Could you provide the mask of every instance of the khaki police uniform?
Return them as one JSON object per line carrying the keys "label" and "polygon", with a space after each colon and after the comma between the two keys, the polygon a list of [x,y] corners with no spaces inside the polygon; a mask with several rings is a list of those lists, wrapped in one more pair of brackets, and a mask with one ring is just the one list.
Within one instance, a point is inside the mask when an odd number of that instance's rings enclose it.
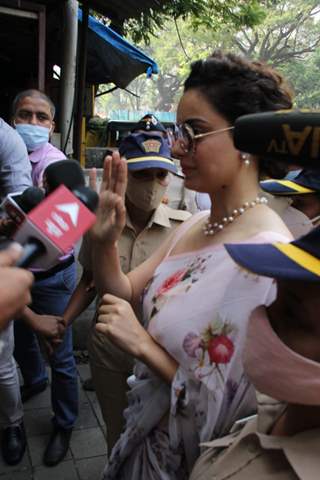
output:
{"label": "khaki police uniform", "polygon": [[[118,348],[107,338],[93,328],[88,344],[90,363],[93,381],[102,412],[107,428],[107,434],[109,453],[119,437],[124,425],[123,418],[123,411],[126,407],[127,378],[132,374],[133,364],[133,358]],[[121,266],[124,273],[131,271],[147,259],[165,240],[169,234],[185,220],[192,216],[189,212],[173,209],[161,203],[145,228],[137,235],[128,215],[126,220],[126,224],[118,244]],[[89,240],[85,239],[79,255],[79,260],[85,270],[91,271],[92,269]]]}
{"label": "khaki police uniform", "polygon": [[222,438],[203,444],[207,448],[197,461],[191,475],[190,480],[301,480],[318,480],[320,476],[320,459],[319,450],[320,428],[312,429],[289,437],[268,435],[267,433],[285,409],[285,405],[262,395],[258,395],[258,415],[247,423],[240,432],[234,432]]}

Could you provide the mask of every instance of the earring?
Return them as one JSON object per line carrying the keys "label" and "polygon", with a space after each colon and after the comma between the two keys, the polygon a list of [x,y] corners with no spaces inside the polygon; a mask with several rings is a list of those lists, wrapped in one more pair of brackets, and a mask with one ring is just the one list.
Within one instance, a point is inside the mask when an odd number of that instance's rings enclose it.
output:
{"label": "earring", "polygon": [[181,141],[180,146],[180,147],[184,153],[188,153],[188,149],[185,148],[183,143]]}
{"label": "earring", "polygon": [[249,166],[251,162],[250,163],[249,154],[245,153],[241,153],[241,159],[245,162],[243,163],[247,166]]}

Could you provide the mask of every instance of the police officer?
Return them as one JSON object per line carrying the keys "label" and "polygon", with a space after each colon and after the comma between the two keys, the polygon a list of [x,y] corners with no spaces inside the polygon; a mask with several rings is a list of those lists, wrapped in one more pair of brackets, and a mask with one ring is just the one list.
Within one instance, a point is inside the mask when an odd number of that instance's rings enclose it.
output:
{"label": "police officer", "polygon": [[320,224],[320,174],[319,170],[307,168],[302,170],[291,171],[284,179],[271,179],[260,182],[261,189],[268,194],[272,195],[269,204],[281,217],[295,238],[305,234]]}
{"label": "police officer", "polygon": [[[210,209],[210,203],[207,194],[197,194],[194,191],[190,190],[184,186],[184,176],[179,167],[179,163],[176,159],[176,165],[179,171],[173,177],[168,188],[166,196],[166,201],[170,207],[180,210],[185,210],[193,214],[201,210]],[[142,117],[131,132],[141,132],[153,134],[155,133],[163,137],[168,143],[171,149],[175,135],[175,128],[166,128],[153,114],[149,113]]]}

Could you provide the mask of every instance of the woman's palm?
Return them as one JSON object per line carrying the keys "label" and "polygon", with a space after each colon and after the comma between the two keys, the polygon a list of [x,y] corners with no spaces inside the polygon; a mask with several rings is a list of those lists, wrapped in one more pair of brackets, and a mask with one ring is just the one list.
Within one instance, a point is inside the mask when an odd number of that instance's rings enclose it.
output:
{"label": "woman's palm", "polygon": [[100,196],[99,207],[97,213],[97,219],[92,231],[93,237],[98,241],[110,244],[114,244],[120,237],[125,224],[125,194],[127,182],[127,165],[125,160],[121,158],[116,151],[112,156],[107,156],[104,163],[103,177],[100,190]]}

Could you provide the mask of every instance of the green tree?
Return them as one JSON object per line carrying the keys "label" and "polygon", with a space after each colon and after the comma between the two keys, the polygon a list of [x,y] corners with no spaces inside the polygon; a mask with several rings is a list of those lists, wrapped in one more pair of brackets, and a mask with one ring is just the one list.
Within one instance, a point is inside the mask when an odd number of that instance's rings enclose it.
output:
{"label": "green tree", "polygon": [[124,32],[129,32],[133,40],[137,42],[142,40],[146,43],[150,43],[150,36],[154,35],[160,29],[164,28],[168,21],[180,19],[184,21],[191,20],[194,28],[201,26],[208,28],[219,29],[226,25],[238,28],[244,26],[253,26],[260,22],[265,16],[265,5],[269,3],[268,1],[249,0],[171,0],[173,1],[159,2],[162,6],[155,11],[151,9],[147,11],[138,18],[129,20],[123,24]]}
{"label": "green tree", "polygon": [[[156,32],[149,45],[141,44],[143,50],[158,62],[160,74],[148,82],[142,76],[128,87],[140,96],[139,103],[141,109],[174,110],[190,65],[190,61],[207,56],[214,49],[219,48],[243,54],[249,58],[262,60],[275,66],[289,79],[296,93],[296,106],[315,108],[319,106],[319,81],[320,9],[319,0],[270,0],[262,3],[267,14],[261,24],[252,27],[238,28],[228,22],[218,29],[212,28],[199,22],[193,17],[180,21],[170,20]],[[126,98],[128,103],[138,100]],[[102,100],[107,103],[112,100]]]}
{"label": "green tree", "polygon": [[319,72],[320,62],[320,7],[319,0],[281,0],[269,6],[267,10],[268,14],[262,23],[252,28],[246,28],[236,32],[232,35],[224,33],[224,44],[252,59],[259,59],[276,67],[282,72],[292,85],[295,93],[295,105],[300,108],[319,108],[320,102]]}
{"label": "green tree", "polygon": [[320,109],[320,84],[319,80],[320,62],[320,50],[317,51],[309,55],[305,60],[294,60],[281,67],[281,69],[285,76],[290,79],[290,81],[293,86],[295,93],[295,105],[299,108],[303,108]]}
{"label": "green tree", "polygon": [[160,70],[159,74],[148,80],[143,76],[138,77],[127,88],[141,98],[137,99],[126,92],[116,92],[98,100],[100,111],[104,104],[107,110],[116,109],[148,109],[166,111],[174,110],[178,99],[181,93],[184,81],[189,71],[191,61],[208,55],[219,45],[219,37],[217,33],[200,25],[194,32],[191,21],[176,20],[167,22],[165,27],[158,31],[157,35],[152,38],[152,42],[148,45],[142,45],[143,52],[156,60]]}
{"label": "green tree", "polygon": [[283,0],[269,6],[268,13],[263,22],[259,25],[252,28],[244,28],[234,34],[231,40],[233,45],[243,54],[250,58],[255,58],[269,63],[275,66],[283,65],[288,62],[294,59],[300,59],[315,51],[320,44],[320,24],[319,20],[320,8],[319,0]]}

